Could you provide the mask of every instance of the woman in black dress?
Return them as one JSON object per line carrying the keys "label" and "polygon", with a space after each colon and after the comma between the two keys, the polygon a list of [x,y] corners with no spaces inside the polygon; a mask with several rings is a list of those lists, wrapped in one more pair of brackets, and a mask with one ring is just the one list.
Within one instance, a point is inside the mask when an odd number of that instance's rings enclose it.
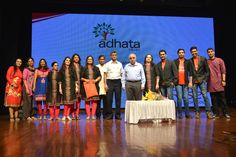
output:
{"label": "woman in black dress", "polygon": [[[94,59],[91,55],[86,58],[86,66],[84,68],[81,78],[82,81],[88,84],[95,84],[97,92],[98,94],[99,88],[99,82],[101,78],[101,76],[99,68],[94,65]],[[90,107],[90,103],[92,103],[92,119],[94,120],[96,119],[95,114],[96,114],[97,102],[99,99],[99,95],[94,96],[90,97],[87,97],[86,92],[84,87],[83,85],[82,92],[82,99],[86,100],[85,101],[85,103],[87,118],[85,119],[89,120],[91,116]]]}
{"label": "woman in black dress", "polygon": [[70,115],[70,111],[74,105],[74,104],[76,101],[76,93],[78,90],[77,83],[77,79],[76,74],[74,70],[71,65],[71,61],[70,57],[65,57],[63,64],[60,70],[60,74],[59,89],[60,94],[62,94],[62,101],[64,105],[64,113],[62,119],[63,121],[67,119],[68,120],[72,120],[69,115]]}

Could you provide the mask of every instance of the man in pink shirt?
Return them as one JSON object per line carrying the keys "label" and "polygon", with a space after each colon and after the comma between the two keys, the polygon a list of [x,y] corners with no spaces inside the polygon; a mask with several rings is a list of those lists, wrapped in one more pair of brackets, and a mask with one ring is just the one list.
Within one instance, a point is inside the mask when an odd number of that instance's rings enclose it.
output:
{"label": "man in pink shirt", "polygon": [[210,72],[210,77],[208,81],[208,91],[210,92],[212,104],[212,109],[214,114],[216,118],[219,118],[219,106],[220,106],[223,112],[224,115],[228,120],[230,117],[228,113],[224,89],[226,85],[226,70],[225,66],[224,61],[220,58],[215,57],[215,53],[213,49],[214,48],[208,48],[207,51],[209,57],[208,62],[207,60],[209,66]]}

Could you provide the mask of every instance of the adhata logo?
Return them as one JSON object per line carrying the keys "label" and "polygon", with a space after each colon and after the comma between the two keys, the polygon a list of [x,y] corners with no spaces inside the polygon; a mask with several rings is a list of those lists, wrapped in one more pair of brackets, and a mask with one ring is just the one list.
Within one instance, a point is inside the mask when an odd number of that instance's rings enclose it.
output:
{"label": "adhata logo", "polygon": [[115,35],[114,31],[115,29],[110,25],[112,24],[106,24],[105,22],[101,24],[97,24],[97,25],[94,29],[93,33],[95,34],[95,38],[96,37],[102,36],[102,38],[99,42],[98,44],[99,48],[128,48],[128,49],[133,51],[140,50],[140,42],[138,41],[128,40],[122,41],[115,39],[108,40],[108,35]]}

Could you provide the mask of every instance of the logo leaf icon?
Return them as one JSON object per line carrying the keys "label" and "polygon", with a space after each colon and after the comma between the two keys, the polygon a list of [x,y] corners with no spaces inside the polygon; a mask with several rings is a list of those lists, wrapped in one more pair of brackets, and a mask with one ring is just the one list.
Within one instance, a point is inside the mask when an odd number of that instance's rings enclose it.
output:
{"label": "logo leaf icon", "polygon": [[114,28],[111,27],[111,24],[107,24],[104,22],[101,24],[97,24],[97,26],[92,28],[94,28],[93,34],[94,32],[95,36],[95,37],[102,36],[104,41],[105,39],[106,41],[108,34],[113,35],[114,35]]}

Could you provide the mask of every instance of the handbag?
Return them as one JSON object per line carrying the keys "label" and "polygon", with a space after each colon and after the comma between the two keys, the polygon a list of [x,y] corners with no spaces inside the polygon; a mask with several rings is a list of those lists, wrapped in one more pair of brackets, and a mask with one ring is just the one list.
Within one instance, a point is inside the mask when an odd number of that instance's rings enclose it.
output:
{"label": "handbag", "polygon": [[91,80],[88,82],[83,82],[84,87],[87,99],[88,98],[92,98],[90,97],[98,96],[98,94],[95,83],[91,82],[93,81]]}

